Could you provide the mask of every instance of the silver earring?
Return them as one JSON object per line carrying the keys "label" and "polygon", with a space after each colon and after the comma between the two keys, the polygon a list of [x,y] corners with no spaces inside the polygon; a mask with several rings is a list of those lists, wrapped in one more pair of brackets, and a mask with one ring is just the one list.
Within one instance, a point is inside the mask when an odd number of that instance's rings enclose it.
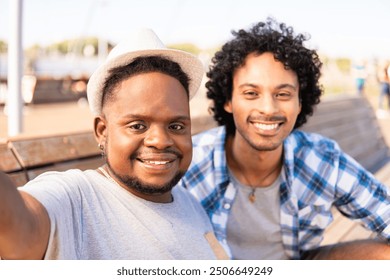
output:
{"label": "silver earring", "polygon": [[101,156],[104,157],[105,155],[104,148],[104,144],[103,146],[100,142],[98,145],[98,147],[101,151]]}

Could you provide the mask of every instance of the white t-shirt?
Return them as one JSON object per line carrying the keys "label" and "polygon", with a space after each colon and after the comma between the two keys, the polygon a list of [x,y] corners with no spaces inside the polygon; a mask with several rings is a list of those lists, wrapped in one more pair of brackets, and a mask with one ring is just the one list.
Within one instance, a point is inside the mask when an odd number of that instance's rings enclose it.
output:
{"label": "white t-shirt", "polygon": [[94,170],[83,171],[74,169],[64,172],[46,172],[19,189],[30,194],[42,203],[47,210],[51,224],[51,229],[48,247],[46,252],[45,259],[134,259],[142,260],[147,259],[215,259],[215,255],[205,237],[206,233],[212,232],[212,227],[207,216],[199,203],[183,188],[173,187],[172,194],[174,199],[172,203],[155,203],[137,197],[112,182]]}

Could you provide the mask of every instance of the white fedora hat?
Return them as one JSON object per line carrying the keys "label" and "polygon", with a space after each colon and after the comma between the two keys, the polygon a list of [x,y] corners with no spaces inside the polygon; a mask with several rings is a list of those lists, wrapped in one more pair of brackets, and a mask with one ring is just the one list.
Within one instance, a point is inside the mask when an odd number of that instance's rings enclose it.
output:
{"label": "white fedora hat", "polygon": [[90,108],[94,115],[100,115],[102,108],[102,97],[104,85],[109,75],[109,71],[114,68],[126,65],[130,63],[136,58],[142,56],[154,56],[158,55],[171,60],[179,64],[184,72],[189,76],[189,98],[191,99],[196,93],[199,88],[203,77],[204,71],[202,62],[192,54],[182,51],[174,49],[168,49],[151,29],[140,29],[133,33],[125,40],[116,45],[109,54],[105,62],[97,68],[88,81],[87,90],[87,95]]}

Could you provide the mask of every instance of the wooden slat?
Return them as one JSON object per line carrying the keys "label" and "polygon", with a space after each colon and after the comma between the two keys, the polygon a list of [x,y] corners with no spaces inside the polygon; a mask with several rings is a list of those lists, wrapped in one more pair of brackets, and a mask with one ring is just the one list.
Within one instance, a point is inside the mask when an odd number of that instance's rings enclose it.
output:
{"label": "wooden slat", "polygon": [[334,218],[333,222],[329,225],[324,234],[324,238],[321,245],[327,245],[336,243],[341,242],[351,241],[363,239],[372,238],[376,236],[376,234],[366,229],[361,225],[357,221],[351,220],[345,217],[339,212],[338,212],[336,208],[333,208],[332,211]]}
{"label": "wooden slat", "polygon": [[39,175],[45,172],[52,171],[65,171],[71,169],[81,169],[79,170],[95,169],[104,164],[104,160],[100,157],[96,157],[94,158],[90,158],[71,161],[60,163],[55,164],[47,166],[28,170],[28,178],[31,180],[38,176]]}
{"label": "wooden slat", "polygon": [[20,170],[22,170],[22,168],[15,156],[12,152],[7,143],[1,143],[0,146],[0,170],[2,170],[6,172],[10,172]]}
{"label": "wooden slat", "polygon": [[74,101],[80,98],[86,96],[82,93],[78,93],[71,90],[71,86],[74,81],[73,80],[59,79],[42,78],[38,78],[36,82],[32,102],[34,104],[51,103],[55,102]]}
{"label": "wooden slat", "polygon": [[98,147],[93,133],[92,132],[90,133],[84,133],[76,134],[69,136],[69,140],[71,145],[72,145],[75,150],[75,154],[80,158],[81,157],[85,157],[98,155],[102,154]]}
{"label": "wooden slat", "polygon": [[91,132],[79,134],[47,137],[45,138],[35,138],[22,139],[10,141],[11,146],[22,165],[26,168],[31,168],[31,167],[44,165],[76,159],[89,156],[97,155],[101,154]]}
{"label": "wooden slat", "polygon": [[383,162],[390,157],[389,149],[382,135],[379,124],[376,118],[373,110],[365,98],[357,97],[349,97],[342,99],[327,100],[319,104],[315,110],[314,114],[302,128],[302,130],[319,133],[336,141],[345,152],[357,160],[364,167],[370,171],[374,172],[379,168],[379,163]]}

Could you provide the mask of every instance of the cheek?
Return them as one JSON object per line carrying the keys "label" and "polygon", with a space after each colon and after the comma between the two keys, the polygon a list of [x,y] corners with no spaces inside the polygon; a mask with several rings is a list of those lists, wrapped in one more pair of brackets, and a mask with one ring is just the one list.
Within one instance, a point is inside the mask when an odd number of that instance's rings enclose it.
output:
{"label": "cheek", "polygon": [[183,168],[188,168],[189,164],[190,165],[192,158],[192,145],[191,136],[181,139],[181,141],[177,142],[178,147],[180,150],[183,156],[181,165],[182,165]]}
{"label": "cheek", "polygon": [[112,163],[116,162],[120,164],[121,162],[126,161],[128,162],[130,156],[138,145],[136,139],[122,136],[120,134],[110,133],[108,138],[106,142],[107,148],[107,155],[111,163]]}

